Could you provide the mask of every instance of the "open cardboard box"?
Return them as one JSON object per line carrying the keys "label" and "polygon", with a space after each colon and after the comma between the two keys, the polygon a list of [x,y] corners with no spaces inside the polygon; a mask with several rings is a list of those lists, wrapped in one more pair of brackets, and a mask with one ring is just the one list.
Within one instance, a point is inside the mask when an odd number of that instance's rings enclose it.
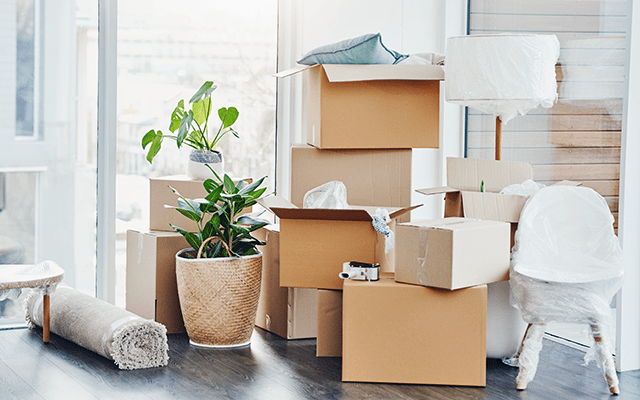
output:
{"label": "open cardboard box", "polygon": [[377,148],[384,149],[439,148],[439,115],[440,83],[444,78],[443,67],[432,65],[326,65],[299,66],[274,75],[280,79],[306,70],[307,86],[307,143],[322,149],[350,149]]}
{"label": "open cardboard box", "polygon": [[[441,187],[421,189],[415,191],[427,195],[445,193],[445,208],[444,217],[462,217],[507,222],[512,223],[512,236],[511,245],[513,246],[513,238],[519,217],[528,197],[517,195],[507,195],[498,193],[505,187],[514,184],[520,184],[529,179],[533,179],[533,169],[531,164],[523,162],[503,161],[461,158],[447,158],[447,187]],[[579,185],[579,183],[568,181],[563,181],[556,184],[573,185]],[[482,180],[484,183],[484,192],[480,192]]]}
{"label": "open cardboard box", "polygon": [[282,197],[272,196],[258,200],[259,204],[274,213],[280,220],[280,286],[308,288],[341,290],[343,281],[339,277],[344,262],[355,261],[370,263],[380,262],[382,271],[388,270],[389,266],[383,266],[384,260],[378,260],[376,254],[384,254],[379,247],[384,245],[383,235],[376,232],[372,226],[372,218],[377,208],[387,208],[393,223],[394,219],[418,207],[377,207],[353,206],[349,209],[306,209],[297,207]]}

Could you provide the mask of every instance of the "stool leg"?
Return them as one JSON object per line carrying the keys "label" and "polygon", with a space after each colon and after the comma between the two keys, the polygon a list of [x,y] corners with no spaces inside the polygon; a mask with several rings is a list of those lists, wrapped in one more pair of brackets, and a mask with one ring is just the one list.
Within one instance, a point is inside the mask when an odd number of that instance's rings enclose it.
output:
{"label": "stool leg", "polygon": [[600,368],[602,369],[608,386],[611,393],[617,395],[620,393],[618,385],[618,379],[616,374],[614,361],[609,347],[609,343],[603,333],[600,325],[596,324],[594,325],[590,325],[592,334],[595,342],[596,359]]}
{"label": "stool leg", "polygon": [[516,380],[518,390],[526,390],[528,383],[534,378],[539,360],[539,353],[542,347],[542,338],[546,328],[545,324],[530,324],[528,327],[522,342],[518,357],[519,373]]}
{"label": "stool leg", "polygon": [[50,326],[50,295],[43,295],[43,343],[49,343],[50,330],[49,332]]}

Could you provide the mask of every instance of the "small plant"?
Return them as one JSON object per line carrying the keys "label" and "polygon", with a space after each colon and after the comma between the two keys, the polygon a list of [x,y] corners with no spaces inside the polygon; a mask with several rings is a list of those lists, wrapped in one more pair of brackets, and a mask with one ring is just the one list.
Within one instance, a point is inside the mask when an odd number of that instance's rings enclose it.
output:
{"label": "small plant", "polygon": [[250,184],[242,180],[235,184],[226,173],[222,179],[212,170],[216,180],[212,179],[205,180],[203,185],[208,194],[204,199],[187,199],[180,195],[175,189],[171,188],[179,197],[177,211],[197,223],[198,231],[194,233],[178,227],[171,224],[171,227],[184,236],[187,242],[200,254],[197,258],[237,257],[258,253],[256,246],[265,244],[252,236],[251,232],[266,226],[269,222],[247,214],[237,217],[244,209],[255,204],[257,199],[265,192],[267,188],[259,188],[266,177]]}
{"label": "small plant", "polygon": [[190,110],[185,109],[184,100],[180,100],[172,113],[169,131],[176,135],[166,135],[161,131],[150,130],[144,136],[141,143],[144,150],[149,146],[147,160],[151,163],[161,148],[162,142],[165,137],[176,140],[178,149],[184,144],[202,152],[214,151],[218,143],[227,133],[231,132],[235,137],[239,137],[238,133],[231,127],[237,120],[239,113],[235,107],[219,108],[218,113],[221,123],[215,134],[210,138],[208,122],[212,107],[211,100],[211,95],[217,87],[210,81],[206,81],[188,102],[192,105]]}

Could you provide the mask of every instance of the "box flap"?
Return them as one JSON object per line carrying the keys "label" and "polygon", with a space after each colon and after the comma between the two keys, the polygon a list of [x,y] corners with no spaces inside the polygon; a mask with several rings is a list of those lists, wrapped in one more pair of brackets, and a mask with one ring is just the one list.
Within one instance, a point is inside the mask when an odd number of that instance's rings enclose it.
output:
{"label": "box flap", "polygon": [[442,193],[459,192],[461,190],[448,187],[436,187],[434,188],[417,189],[416,192],[427,195],[437,194]]}
{"label": "box flap", "polygon": [[273,208],[298,208],[294,204],[282,197],[277,195],[275,196],[271,196],[260,198],[256,202],[266,209],[272,211]]}
{"label": "box flap", "polygon": [[560,181],[550,186],[554,186],[558,185],[562,186],[579,186],[583,184],[580,182],[573,181],[567,180],[563,180],[561,181]]}
{"label": "box flap", "polygon": [[345,82],[358,81],[381,80],[444,80],[444,72],[441,66],[433,65],[406,65],[350,64],[325,64],[323,67],[330,82]]}
{"label": "box flap", "polygon": [[301,72],[314,67],[318,66],[320,64],[308,65],[302,65],[298,64],[298,65],[289,69],[273,74],[274,77],[278,78],[282,78],[290,76]]}
{"label": "box flap", "polygon": [[447,158],[447,186],[461,190],[480,192],[481,180],[485,182],[485,192],[499,193],[504,187],[514,184],[520,184],[528,179],[533,179],[532,164],[521,162],[460,158]]}
{"label": "box flap", "polygon": [[463,191],[462,193],[464,213],[465,218],[475,218],[487,220],[509,222],[518,222],[523,207],[528,197],[513,195],[508,195],[493,193],[486,193]]}

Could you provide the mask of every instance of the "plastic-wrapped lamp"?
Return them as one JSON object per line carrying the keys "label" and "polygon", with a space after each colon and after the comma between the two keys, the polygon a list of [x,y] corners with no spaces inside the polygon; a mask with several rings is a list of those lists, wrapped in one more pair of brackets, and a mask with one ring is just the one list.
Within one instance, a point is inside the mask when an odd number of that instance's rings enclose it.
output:
{"label": "plastic-wrapped lamp", "polygon": [[556,35],[512,34],[499,34],[495,35],[473,35],[448,38],[445,61],[445,85],[446,101],[475,108],[484,113],[494,114],[496,118],[496,160],[501,160],[501,123],[506,123],[518,114],[523,115],[540,105],[546,108],[551,108],[558,98],[555,67],[559,54],[559,43]]}

